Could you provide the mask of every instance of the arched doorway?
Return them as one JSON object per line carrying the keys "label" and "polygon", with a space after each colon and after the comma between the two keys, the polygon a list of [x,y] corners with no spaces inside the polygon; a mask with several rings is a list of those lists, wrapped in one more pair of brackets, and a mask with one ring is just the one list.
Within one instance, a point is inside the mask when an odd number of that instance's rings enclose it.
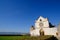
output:
{"label": "arched doorway", "polygon": [[44,32],[43,29],[39,29],[41,30],[38,32],[40,32],[40,36],[44,36]]}

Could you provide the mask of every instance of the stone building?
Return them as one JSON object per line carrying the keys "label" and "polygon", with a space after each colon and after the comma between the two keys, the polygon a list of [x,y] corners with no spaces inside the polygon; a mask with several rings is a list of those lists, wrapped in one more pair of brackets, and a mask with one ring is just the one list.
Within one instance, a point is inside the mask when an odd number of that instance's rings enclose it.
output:
{"label": "stone building", "polygon": [[32,36],[36,36],[47,35],[51,35],[58,36],[58,33],[57,28],[50,23],[47,18],[43,18],[41,15],[35,22],[35,26],[32,26],[30,29],[30,35]]}

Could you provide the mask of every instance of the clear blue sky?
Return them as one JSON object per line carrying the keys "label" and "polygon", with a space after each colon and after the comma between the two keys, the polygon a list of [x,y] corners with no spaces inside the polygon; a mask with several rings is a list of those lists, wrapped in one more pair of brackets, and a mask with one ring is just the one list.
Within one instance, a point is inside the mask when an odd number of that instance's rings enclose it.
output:
{"label": "clear blue sky", "polygon": [[29,32],[30,26],[33,25],[34,25],[35,20],[40,16],[47,17],[52,24],[57,25],[58,25],[58,24],[60,21],[60,1],[58,0],[0,0],[0,32]]}

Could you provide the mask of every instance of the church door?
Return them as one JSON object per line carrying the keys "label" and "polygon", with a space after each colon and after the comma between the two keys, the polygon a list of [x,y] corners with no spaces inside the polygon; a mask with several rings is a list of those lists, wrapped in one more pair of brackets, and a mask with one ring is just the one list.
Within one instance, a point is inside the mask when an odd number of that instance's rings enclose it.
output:
{"label": "church door", "polygon": [[40,32],[40,36],[44,36],[44,32],[41,28]]}

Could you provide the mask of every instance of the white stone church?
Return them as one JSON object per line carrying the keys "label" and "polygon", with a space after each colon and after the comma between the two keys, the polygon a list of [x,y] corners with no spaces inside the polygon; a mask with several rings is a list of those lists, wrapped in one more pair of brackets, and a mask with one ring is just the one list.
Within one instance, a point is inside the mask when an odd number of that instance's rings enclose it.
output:
{"label": "white stone church", "polygon": [[57,27],[55,27],[49,22],[47,18],[43,18],[41,15],[35,22],[35,26],[32,26],[30,29],[30,35],[32,36],[36,36],[47,35],[51,35],[58,36],[58,34]]}

